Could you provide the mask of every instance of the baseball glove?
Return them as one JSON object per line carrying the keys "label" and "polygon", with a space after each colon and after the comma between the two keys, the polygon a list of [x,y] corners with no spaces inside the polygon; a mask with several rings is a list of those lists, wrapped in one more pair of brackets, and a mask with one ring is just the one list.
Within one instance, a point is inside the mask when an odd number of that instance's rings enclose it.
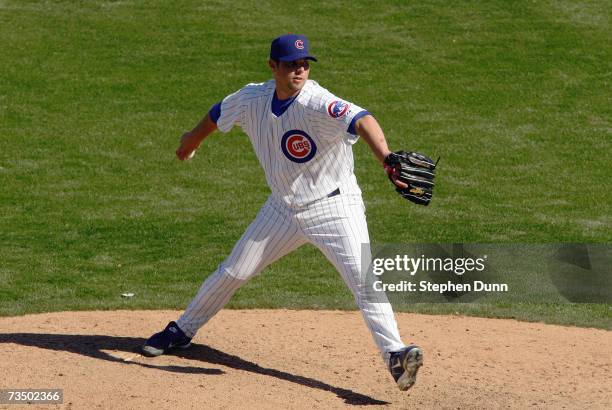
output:
{"label": "baseball glove", "polygon": [[422,154],[414,152],[397,151],[388,155],[384,161],[384,166],[389,178],[393,184],[394,179],[398,180],[408,185],[406,189],[398,187],[394,184],[396,191],[404,198],[417,204],[427,206],[430,202],[432,197],[434,184],[435,171],[437,164],[430,158]]}

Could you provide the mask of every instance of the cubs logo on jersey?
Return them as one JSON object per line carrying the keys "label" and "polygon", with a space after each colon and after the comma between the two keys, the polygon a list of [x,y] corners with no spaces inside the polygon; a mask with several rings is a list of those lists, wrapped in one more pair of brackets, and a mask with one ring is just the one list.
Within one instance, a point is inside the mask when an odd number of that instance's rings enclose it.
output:
{"label": "cubs logo on jersey", "polygon": [[329,103],[327,109],[328,114],[333,118],[339,118],[346,114],[347,113],[350,106],[351,105],[343,101],[337,100],[336,100]]}
{"label": "cubs logo on jersey", "polygon": [[316,153],[317,149],[316,145],[311,137],[306,132],[299,130],[290,130],[284,134],[281,140],[281,149],[285,156],[290,160],[297,163],[303,163],[312,159]]}

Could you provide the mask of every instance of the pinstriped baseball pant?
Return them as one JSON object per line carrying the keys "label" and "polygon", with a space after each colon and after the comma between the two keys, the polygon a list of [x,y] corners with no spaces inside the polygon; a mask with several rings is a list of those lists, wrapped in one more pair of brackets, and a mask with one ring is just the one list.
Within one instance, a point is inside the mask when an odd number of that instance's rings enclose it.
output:
{"label": "pinstriped baseball pant", "polygon": [[363,248],[369,253],[365,257],[370,258],[369,245],[362,248],[362,244],[370,244],[363,202],[359,194],[341,194],[320,200],[302,209],[288,208],[271,196],[236,245],[227,259],[219,265],[218,269],[205,280],[195,297],[176,323],[190,338],[225,305],[238,288],[273,262],[304,244],[310,243],[318,247],[336,268],[351,291],[384,361],[388,360],[388,352],[399,350],[403,347],[392,308],[388,301],[373,301],[365,297],[366,285],[361,260]]}

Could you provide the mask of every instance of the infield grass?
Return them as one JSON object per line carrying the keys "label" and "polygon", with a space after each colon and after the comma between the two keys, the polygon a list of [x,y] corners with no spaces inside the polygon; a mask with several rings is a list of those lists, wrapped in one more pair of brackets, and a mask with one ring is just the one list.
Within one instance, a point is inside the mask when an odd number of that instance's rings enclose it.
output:
{"label": "infield grass", "polygon": [[[307,34],[319,63],[313,64],[311,77],[334,93],[370,110],[380,121],[392,149],[411,149],[442,157],[434,201],[430,207],[416,207],[398,198],[363,141],[355,145],[356,173],[364,193],[372,242],[480,243],[612,243],[612,239],[611,26],[609,1],[566,1],[406,2],[394,1],[316,2],[297,4],[274,1],[48,1],[0,0],[0,315],[75,309],[184,308],[203,280],[222,261],[258,211],[269,191],[248,140],[240,130],[212,136],[191,162],[181,163],[173,157],[179,136],[194,125],[215,102],[249,82],[261,82],[270,78],[266,63],[270,40],[287,31]],[[355,308],[351,297],[333,267],[313,247],[305,247],[271,266],[236,294],[230,307]],[[610,305],[547,305],[530,302],[509,306],[449,305],[415,305],[413,310],[431,313],[460,313],[609,328],[612,323]],[[122,299],[122,292],[135,292],[135,298]]]}

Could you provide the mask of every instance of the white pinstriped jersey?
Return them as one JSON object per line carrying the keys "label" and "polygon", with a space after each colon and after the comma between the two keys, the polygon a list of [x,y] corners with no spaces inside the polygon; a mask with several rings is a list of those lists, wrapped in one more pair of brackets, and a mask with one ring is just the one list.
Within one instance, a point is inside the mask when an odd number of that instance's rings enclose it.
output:
{"label": "white pinstriped jersey", "polygon": [[308,80],[296,98],[286,111],[277,117],[271,110],[275,87],[275,80],[257,84],[249,84],[224,99],[221,104],[221,114],[217,121],[217,127],[222,132],[229,132],[234,125],[240,126],[249,137],[259,161],[264,170],[267,182],[271,189],[272,195],[292,207],[299,207],[325,197],[339,188],[342,193],[361,193],[353,172],[354,165],[352,147],[358,137],[347,132],[353,117],[364,109],[338,98],[313,80]]}

